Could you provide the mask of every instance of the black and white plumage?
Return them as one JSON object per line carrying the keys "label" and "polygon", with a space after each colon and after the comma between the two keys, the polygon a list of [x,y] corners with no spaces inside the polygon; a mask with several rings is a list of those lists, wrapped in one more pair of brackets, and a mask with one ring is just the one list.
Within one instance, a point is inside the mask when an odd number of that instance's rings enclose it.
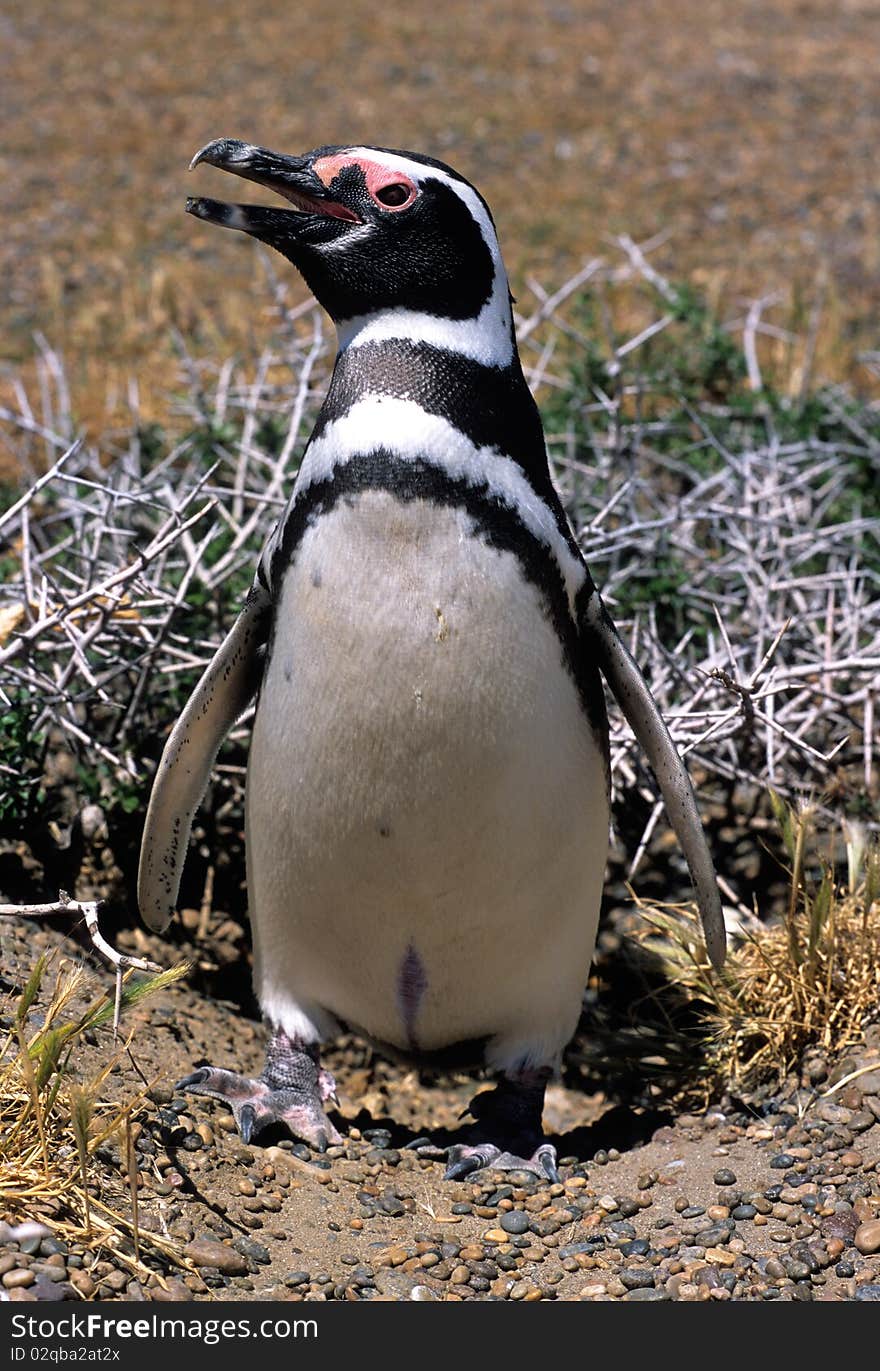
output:
{"label": "black and white plumage", "polygon": [[247,860],[257,995],[274,1033],[266,1068],[257,1082],[218,1068],[202,1068],[181,1085],[228,1100],[246,1137],[277,1118],[318,1147],[338,1136],[322,1108],[334,1085],[318,1063],[319,1044],[345,1023],[389,1049],[425,1060],[472,1059],[502,1076],[497,1091],[474,1102],[474,1139],[453,1150],[448,1175],[462,1175],[480,1165],[526,1165],[555,1176],[553,1150],[539,1138],[544,1087],[575,1028],[596,936],[609,824],[608,734],[600,672],[605,676],[649,756],[691,868],[713,962],[723,960],[724,937],[718,892],[689,781],[646,685],[604,610],[551,481],[540,421],[517,355],[507,280],[489,210],[473,187],[445,165],[412,154],[367,147],[323,148],[300,159],[221,139],[194,158],[280,191],[296,210],[191,201],[190,213],[268,242],[295,263],[336,324],[340,346],[333,377],[284,515],[264,550],[248,602],[171,734],[157,775],[142,844],[139,897],[145,922],[161,930],[174,910],[190,825],[221,739],[259,689],[247,781]]}

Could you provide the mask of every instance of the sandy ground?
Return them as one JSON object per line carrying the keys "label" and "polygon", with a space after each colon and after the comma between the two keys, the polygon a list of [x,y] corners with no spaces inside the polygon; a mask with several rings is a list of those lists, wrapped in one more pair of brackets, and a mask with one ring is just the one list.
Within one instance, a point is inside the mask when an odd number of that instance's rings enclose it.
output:
{"label": "sandy ground", "polygon": [[[0,1286],[11,1299],[457,1300],[700,1299],[860,1300],[880,1298],[880,1036],[875,1029],[841,1059],[812,1057],[808,1074],[776,1092],[747,1093],[690,1112],[664,1098],[571,1070],[548,1091],[544,1126],[559,1150],[562,1183],[552,1187],[521,1174],[481,1173],[459,1183],[443,1180],[443,1162],[419,1157],[407,1144],[426,1136],[442,1147],[460,1135],[460,1115],[481,1083],[466,1075],[430,1077],[388,1065],[354,1038],[331,1045],[324,1061],[336,1073],[343,1144],[320,1157],[276,1134],[244,1146],[224,1106],[175,1094],[175,1080],[206,1060],[256,1075],[262,1065],[265,1031],[235,1004],[220,1002],[183,982],[129,1013],[122,1027],[135,1030],[130,1058],[122,1058],[102,1087],[105,1098],[129,1101],[149,1083],[150,1097],[136,1110],[141,1227],[173,1239],[179,1260],[148,1263],[155,1273],[133,1275],[105,1249],[45,1248],[35,1254],[0,1245]],[[38,951],[54,947],[56,962],[73,950],[60,931],[22,920],[2,921],[4,974],[9,1012]],[[93,1162],[93,1193],[125,1216],[131,1211],[119,1147],[111,1140]],[[92,1033],[71,1064],[73,1077],[86,1081],[116,1053],[109,1028]],[[146,946],[169,964],[180,951],[204,961],[207,945],[185,944],[175,954],[152,938]],[[83,997],[109,984],[103,967],[89,974]],[[855,1070],[862,1076],[833,1088]]]}

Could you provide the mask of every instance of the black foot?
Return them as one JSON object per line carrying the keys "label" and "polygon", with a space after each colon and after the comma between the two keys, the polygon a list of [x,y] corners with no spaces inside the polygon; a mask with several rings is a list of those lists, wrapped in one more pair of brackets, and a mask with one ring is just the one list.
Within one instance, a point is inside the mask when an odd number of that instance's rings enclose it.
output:
{"label": "black foot", "polygon": [[461,1179],[484,1167],[506,1171],[523,1170],[555,1183],[559,1181],[555,1148],[542,1138],[541,1119],[546,1084],[551,1074],[549,1069],[539,1069],[503,1078],[493,1091],[479,1093],[470,1103],[469,1111],[478,1122],[471,1129],[471,1142],[450,1147],[445,1179]]}
{"label": "black foot", "polygon": [[282,1032],[277,1030],[270,1043],[265,1066],[259,1078],[255,1080],[221,1068],[201,1067],[177,1083],[176,1089],[220,1099],[230,1107],[243,1140],[248,1142],[272,1123],[282,1123],[296,1136],[320,1151],[343,1140],[324,1112],[324,1100],[335,1100],[335,1083],[331,1074],[320,1067],[316,1049],[310,1045],[297,1045]]}
{"label": "black foot", "polygon": [[456,1145],[449,1149],[448,1164],[444,1177],[448,1180],[463,1179],[473,1172],[488,1167],[497,1170],[530,1172],[555,1184],[560,1179],[556,1163],[556,1150],[551,1144],[544,1142],[539,1145],[529,1159],[504,1151],[489,1142],[474,1146]]}

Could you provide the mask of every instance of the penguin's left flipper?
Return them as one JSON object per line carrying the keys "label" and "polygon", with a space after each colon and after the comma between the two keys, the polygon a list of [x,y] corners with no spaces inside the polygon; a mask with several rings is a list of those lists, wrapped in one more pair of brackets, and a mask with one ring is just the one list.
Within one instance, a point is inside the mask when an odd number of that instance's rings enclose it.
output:
{"label": "penguin's left flipper", "polygon": [[270,629],[270,601],[268,593],[258,584],[251,591],[240,614],[200,680],[167,740],[154,782],[144,828],[138,877],[138,902],[142,918],[149,927],[160,933],[166,928],[174,912],[194,814],[204,794],[217,751],[239,716],[243,713],[259,686],[265,645]]}
{"label": "penguin's left flipper", "polygon": [[637,665],[620,638],[598,592],[594,591],[587,604],[582,629],[596,646],[597,663],[646,755],[657,779],[673,827],[681,844],[691,875],[701,916],[708,954],[713,965],[720,969],[725,960],[726,937],[720,896],[712,860],[703,831],[690,779],[657,706]]}

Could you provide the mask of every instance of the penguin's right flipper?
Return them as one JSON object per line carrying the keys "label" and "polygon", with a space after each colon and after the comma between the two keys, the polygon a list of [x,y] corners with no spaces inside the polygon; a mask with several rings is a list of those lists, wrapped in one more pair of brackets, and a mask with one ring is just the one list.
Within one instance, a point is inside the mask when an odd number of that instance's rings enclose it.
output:
{"label": "penguin's right flipper", "polygon": [[695,889],[708,953],[713,966],[720,968],[725,960],[726,936],[721,903],[714,867],[702,827],[690,779],[653,697],[635,661],[623,643],[598,593],[594,592],[587,605],[584,627],[592,636],[598,651],[598,664],[626,718],[647,756],[658,782],[671,821],[684,853]]}
{"label": "penguin's right flipper", "polygon": [[143,833],[138,878],[138,903],[143,920],[151,929],[162,932],[167,926],[175,909],[194,814],[203,796],[218,749],[259,686],[263,662],[263,651],[270,629],[270,601],[267,592],[257,585],[252,589],[237,620],[204,673],[167,740],[154,781]]}

